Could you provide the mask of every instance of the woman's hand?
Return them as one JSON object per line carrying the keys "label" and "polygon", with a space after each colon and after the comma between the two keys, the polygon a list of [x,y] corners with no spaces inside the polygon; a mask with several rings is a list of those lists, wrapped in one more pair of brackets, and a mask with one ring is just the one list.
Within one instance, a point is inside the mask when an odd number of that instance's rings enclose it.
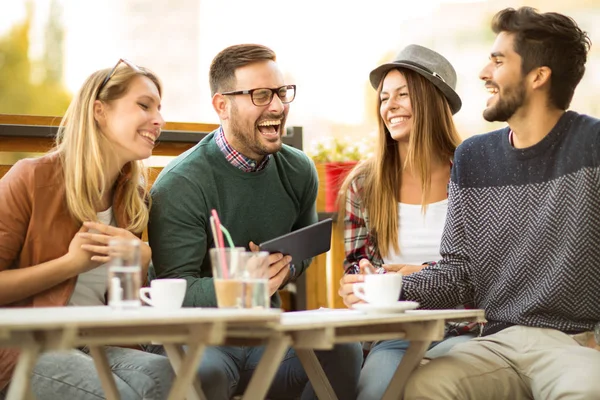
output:
{"label": "woman's hand", "polygon": [[428,266],[427,264],[423,265],[416,265],[396,264],[383,264],[382,266],[388,273],[393,272],[400,273],[404,276],[409,275],[413,273],[421,271],[424,268]]}
{"label": "woman's hand", "polygon": [[[116,238],[140,241],[141,264],[143,269],[147,269],[151,258],[151,250],[149,246],[132,233],[124,229],[96,222],[85,221],[82,230],[75,235],[85,240],[88,242],[81,245],[81,248],[93,254],[90,260],[102,264],[106,263],[110,260],[109,251],[109,241]],[[94,230],[100,233],[90,233],[89,230]]]}
{"label": "woman's hand", "polygon": [[352,305],[358,303],[364,303],[364,301],[360,299],[354,294],[353,285],[358,282],[364,282],[364,276],[370,274],[376,274],[377,270],[368,259],[364,258],[359,261],[359,273],[352,273],[346,274],[341,278],[338,293],[342,298],[344,303],[348,308],[352,308]]}
{"label": "woman's hand", "polygon": [[84,234],[90,230],[83,225],[78,232],[72,239],[69,246],[68,252],[65,256],[68,261],[67,265],[74,268],[74,272],[77,274],[86,272],[99,266],[101,263],[92,260],[93,254],[83,247],[94,243],[91,240],[87,239]]}
{"label": "woman's hand", "polygon": [[342,298],[344,303],[348,308],[352,308],[352,305],[358,303],[364,303],[364,301],[360,299],[354,294],[353,287],[354,283],[360,282],[364,282],[364,274],[346,274],[341,278],[338,293]]}

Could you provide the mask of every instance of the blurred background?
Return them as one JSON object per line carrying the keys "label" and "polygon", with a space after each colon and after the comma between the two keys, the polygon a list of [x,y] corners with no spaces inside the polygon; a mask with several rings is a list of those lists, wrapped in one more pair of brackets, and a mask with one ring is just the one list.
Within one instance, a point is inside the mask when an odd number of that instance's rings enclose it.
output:
{"label": "blurred background", "polygon": [[[13,0],[4,2],[0,13],[0,114],[63,115],[74,92],[94,69],[110,68],[122,57],[153,70],[164,80],[163,115],[168,122],[219,123],[211,107],[207,68],[215,55],[227,45],[251,42],[264,44],[275,50],[288,83],[298,84],[298,94],[291,108],[288,125],[303,126],[305,150],[316,157],[329,150],[329,157],[338,157],[340,160],[364,157],[369,151],[375,129],[375,92],[368,83],[368,74],[376,65],[392,59],[398,50],[411,42],[425,45],[445,55],[453,63],[458,73],[458,92],[464,101],[462,110],[454,117],[464,138],[502,126],[485,122],[481,116],[488,95],[477,75],[486,62],[495,35],[489,30],[492,16],[503,7],[533,6],[541,11],[556,11],[572,16],[589,33],[593,43],[600,43],[600,0],[421,0],[416,2],[373,0],[353,4],[330,0]],[[600,102],[596,101],[600,91],[600,50],[598,44],[592,47],[586,73],[577,90],[571,108],[600,118]],[[338,145],[338,155],[331,156],[331,149]]]}

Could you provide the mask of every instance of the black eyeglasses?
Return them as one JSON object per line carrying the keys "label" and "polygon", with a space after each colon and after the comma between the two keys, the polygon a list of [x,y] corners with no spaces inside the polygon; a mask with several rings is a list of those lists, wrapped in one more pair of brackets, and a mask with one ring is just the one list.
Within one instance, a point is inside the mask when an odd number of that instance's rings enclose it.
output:
{"label": "black eyeglasses", "polygon": [[257,106],[265,106],[270,104],[276,93],[283,104],[288,104],[294,100],[296,92],[296,85],[286,85],[275,89],[267,88],[258,88],[249,90],[235,91],[222,93],[222,95],[236,95],[249,94],[254,105]]}
{"label": "black eyeglasses", "polygon": [[114,75],[120,63],[124,63],[136,72],[138,73],[142,73],[143,71],[137,66],[131,62],[125,59],[119,59],[119,60],[113,68],[106,77],[98,89],[98,93],[101,93],[100,92],[103,88]]}

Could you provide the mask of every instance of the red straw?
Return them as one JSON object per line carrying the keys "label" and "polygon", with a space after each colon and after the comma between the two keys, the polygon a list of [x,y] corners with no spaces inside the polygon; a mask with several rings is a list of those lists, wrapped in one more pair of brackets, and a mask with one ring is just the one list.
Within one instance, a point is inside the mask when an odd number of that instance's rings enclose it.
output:
{"label": "red straw", "polygon": [[221,223],[217,211],[214,209],[212,209],[211,212],[215,222],[216,231],[218,241],[215,245],[220,249],[221,261],[223,274],[223,279],[228,279],[228,273],[225,255],[224,246],[224,240],[221,228]]}

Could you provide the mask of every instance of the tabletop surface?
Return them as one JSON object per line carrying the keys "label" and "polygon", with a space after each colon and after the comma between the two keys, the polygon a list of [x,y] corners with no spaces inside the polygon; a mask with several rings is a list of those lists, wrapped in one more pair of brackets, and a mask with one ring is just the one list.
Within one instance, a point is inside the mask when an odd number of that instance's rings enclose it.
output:
{"label": "tabletop surface", "polygon": [[314,310],[282,313],[281,317],[280,330],[313,328],[332,326],[336,327],[349,326],[371,326],[375,324],[383,324],[424,321],[441,320],[468,320],[481,322],[485,320],[485,315],[484,310],[479,309],[419,310],[406,311],[401,313],[369,314],[357,310],[341,309],[321,309]]}
{"label": "tabletop surface", "polygon": [[95,306],[93,307],[60,307],[26,308],[10,308],[0,309],[0,330],[32,329],[49,329],[62,327],[68,325],[83,327],[121,326],[132,326],[146,324],[166,325],[173,324],[212,322],[247,323],[276,322],[280,320],[281,311],[277,309],[229,309],[207,308],[183,308],[172,310],[163,310],[146,306],[133,310],[115,310],[107,306]]}
{"label": "tabletop surface", "polygon": [[469,310],[456,309],[444,310],[414,310],[401,313],[369,314],[356,310],[342,309],[324,309],[282,313],[279,309],[229,309],[207,308],[183,308],[172,310],[163,310],[145,306],[134,310],[115,310],[107,306],[89,307],[10,308],[0,309],[0,330],[51,329],[67,326],[90,327],[152,325],[166,325],[211,322],[224,322],[232,324],[268,324],[270,329],[282,330],[344,326],[360,326],[378,324],[441,320],[461,320],[484,321],[484,311],[479,309]]}

